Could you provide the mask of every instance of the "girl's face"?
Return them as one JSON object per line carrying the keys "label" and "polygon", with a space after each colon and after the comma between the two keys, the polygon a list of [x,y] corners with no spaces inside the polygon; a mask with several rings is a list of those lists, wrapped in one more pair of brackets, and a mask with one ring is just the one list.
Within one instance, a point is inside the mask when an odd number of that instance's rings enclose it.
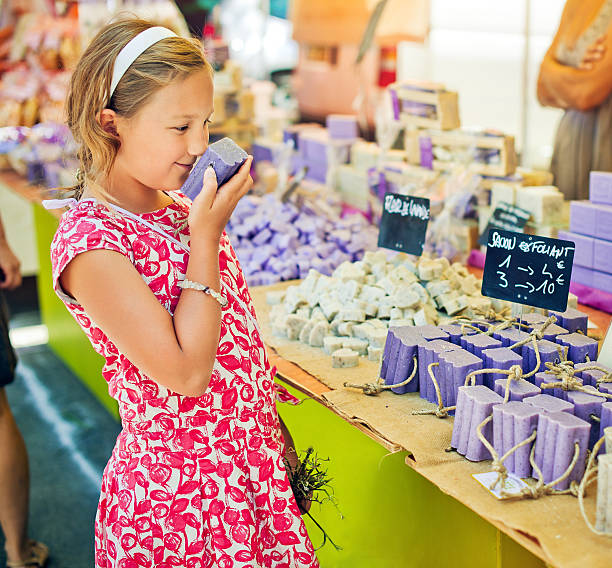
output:
{"label": "girl's face", "polygon": [[208,126],[213,110],[213,83],[209,70],[203,69],[158,90],[144,106],[130,120],[116,116],[116,126],[120,145],[112,171],[118,187],[125,187],[126,183],[138,187],[159,190],[176,190],[185,182],[195,161],[208,147]]}

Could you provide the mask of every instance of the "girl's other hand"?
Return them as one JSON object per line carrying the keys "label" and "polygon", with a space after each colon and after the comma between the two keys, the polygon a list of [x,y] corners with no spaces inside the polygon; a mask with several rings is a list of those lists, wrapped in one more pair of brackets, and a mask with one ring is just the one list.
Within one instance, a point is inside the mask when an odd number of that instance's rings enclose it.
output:
{"label": "girl's other hand", "polygon": [[16,288],[20,285],[22,280],[20,270],[20,262],[11,249],[6,241],[0,241],[0,289],[5,289],[12,290]]}
{"label": "girl's other hand", "polygon": [[604,57],[606,50],[605,39],[606,41],[606,35],[601,35],[594,43],[588,47],[583,56],[583,58],[579,66],[579,69],[584,70],[589,70]]}
{"label": "girl's other hand", "polygon": [[188,220],[191,236],[201,238],[218,241],[238,202],[252,188],[253,180],[249,174],[253,156],[249,156],[239,170],[222,187],[218,189],[216,175],[212,167],[207,168],[204,175],[202,189],[193,201]]}

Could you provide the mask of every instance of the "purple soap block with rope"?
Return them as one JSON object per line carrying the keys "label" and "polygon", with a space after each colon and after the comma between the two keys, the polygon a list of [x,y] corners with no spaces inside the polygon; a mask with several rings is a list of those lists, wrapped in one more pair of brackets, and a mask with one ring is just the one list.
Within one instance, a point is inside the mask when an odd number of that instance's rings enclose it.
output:
{"label": "purple soap block with rope", "polygon": [[[510,348],[511,346],[528,338],[530,336],[527,332],[520,330],[516,328],[511,328],[498,331],[493,333],[493,337],[501,341],[503,347],[507,347]],[[512,348],[517,354],[522,354],[522,345],[521,347]]]}
{"label": "purple soap block with rope", "polygon": [[596,360],[598,353],[598,342],[590,337],[577,333],[572,333],[570,334],[561,335],[557,337],[557,342],[563,346],[568,348],[568,353],[567,358],[575,363],[579,363]]}
{"label": "purple soap block with rope", "polygon": [[[540,364],[536,372],[541,372],[546,371],[546,362],[554,363],[560,361],[559,344],[545,339],[536,342],[540,359]],[[532,372],[535,368],[537,363],[537,358],[533,342],[530,342],[523,346],[523,370],[525,374]]]}
{"label": "purple soap block with rope", "polygon": [[504,378],[495,380],[494,389],[496,393],[505,398],[505,394],[508,380],[510,380],[509,395],[509,401],[515,401],[520,402],[529,397],[541,394],[541,389],[526,380],[515,380]]}
{"label": "purple soap block with rope", "polygon": [[[579,481],[584,473],[586,452],[588,447],[591,425],[580,418],[564,412],[541,413],[538,420],[535,450],[535,462],[542,473],[543,483],[549,483],[561,477],[568,469],[574,457],[577,443],[578,447],[577,461],[566,479],[554,485],[553,489],[566,490],[570,485],[571,481]],[[534,467],[533,475],[535,479],[540,479]],[[531,397],[528,401],[536,397]]]}
{"label": "purple soap block with rope", "polygon": [[607,205],[612,205],[612,172],[595,171],[591,171],[589,179],[589,197],[591,202]]}
{"label": "purple soap block with rope", "polygon": [[588,315],[578,310],[570,308],[563,312],[550,312],[550,315],[554,315],[557,319],[557,323],[567,330],[570,333],[580,332],[586,335],[588,326]]}
{"label": "purple soap block with rope", "polygon": [[604,402],[601,407],[600,423],[599,428],[599,438],[604,437],[604,429],[612,426],[612,401],[608,402]]}
{"label": "purple soap block with rope", "polygon": [[[525,405],[519,402],[507,402],[509,403],[493,406],[493,434],[494,448],[500,458],[517,445],[530,437],[537,426],[540,412],[536,408]],[[517,449],[505,459],[504,465],[510,472],[522,478],[531,476],[532,470],[529,459],[532,443]]]}
{"label": "purple soap block with rope", "polygon": [[[574,365],[575,372],[575,376],[582,379],[583,385],[597,387],[597,381],[607,376],[612,370],[610,368],[595,361],[596,362],[580,363]],[[588,370],[582,370],[595,365],[605,370],[592,369]],[[604,382],[599,384],[605,384]]]}
{"label": "purple soap block with rope", "polygon": [[589,449],[592,449],[598,439],[601,413],[602,411],[602,404],[607,400],[602,396],[597,396],[595,389],[593,394],[581,391],[566,391],[566,400],[574,405],[574,415],[583,420],[591,425],[591,431],[589,441]]}
{"label": "purple soap block with rope", "polygon": [[[419,389],[421,398],[424,398],[430,402],[437,404],[437,398],[434,384],[430,377],[428,370],[429,365],[433,363],[439,363],[439,355],[446,351],[453,351],[461,348],[449,341],[436,339],[428,342],[424,342],[418,346],[418,359],[419,363],[418,370]],[[437,367],[433,367],[432,371],[437,379],[441,376]]]}
{"label": "purple soap block with rope", "polygon": [[555,383],[559,382],[558,377],[552,374],[544,372],[539,372],[534,375],[535,386],[540,388],[541,392],[555,397],[561,399],[565,400],[564,392],[562,388],[557,387],[553,388],[547,388],[543,385]]}
{"label": "purple soap block with rope", "polygon": [[[492,412],[494,406],[503,403],[503,398],[493,391],[483,385],[463,386],[459,388],[457,398],[457,405],[453,427],[451,446],[456,449],[459,454],[464,455],[469,461],[483,461],[491,458],[490,452],[477,436],[477,428]],[[490,421],[482,430],[483,435],[489,442],[493,443],[493,431],[492,424]]]}
{"label": "purple soap block with rope", "polygon": [[[458,388],[465,385],[466,377],[473,371],[479,370],[483,368],[483,363],[481,359],[461,348],[455,350],[442,352],[438,356],[439,366],[437,372],[434,368],[434,374],[438,379],[444,406],[452,406],[456,405]],[[479,374],[474,376],[475,384],[482,384],[483,375]],[[449,412],[454,415],[454,410]]]}
{"label": "purple soap block with rope", "polygon": [[192,169],[187,179],[181,188],[182,193],[193,200],[201,190],[203,181],[204,173],[208,166],[211,164],[216,174],[218,187],[220,187],[230,179],[238,170],[248,157],[247,153],[228,137],[225,137],[218,141],[211,144]]}
{"label": "purple soap block with rope", "polygon": [[[491,368],[503,370],[508,370],[515,365],[522,366],[522,357],[518,355],[512,350],[506,347],[499,347],[495,348],[487,349],[483,352],[484,364],[484,368]],[[483,379],[483,384],[494,390],[497,380],[507,378],[507,375],[500,373],[487,373]]]}

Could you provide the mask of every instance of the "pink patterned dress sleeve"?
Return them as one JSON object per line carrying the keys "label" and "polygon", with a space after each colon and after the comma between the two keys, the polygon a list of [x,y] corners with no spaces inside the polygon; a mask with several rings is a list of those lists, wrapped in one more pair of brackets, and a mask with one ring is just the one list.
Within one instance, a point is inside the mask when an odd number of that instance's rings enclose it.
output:
{"label": "pink patterned dress sleeve", "polygon": [[[103,475],[100,500],[95,525],[95,568],[122,568],[183,566],[189,568],[271,568],[318,567],[318,563],[290,487],[282,458],[283,446],[276,409],[273,377],[242,271],[226,234],[222,235],[218,252],[223,295],[229,303],[222,311],[220,341],[209,387],[202,397],[187,397],[171,391],[139,371],[91,320],[80,305],[62,291],[58,280],[66,265],[79,254],[100,248],[126,255],[162,305],[173,315],[181,292],[178,284],[187,269],[189,233],[186,221],[191,201],[174,191],[174,203],[162,209],[139,217],[142,222],[114,213],[94,201],[81,201],[63,216],[51,247],[54,289],[105,361],[103,372],[111,396],[117,400],[123,428]],[[161,228],[170,238],[150,229],[150,225]]]}

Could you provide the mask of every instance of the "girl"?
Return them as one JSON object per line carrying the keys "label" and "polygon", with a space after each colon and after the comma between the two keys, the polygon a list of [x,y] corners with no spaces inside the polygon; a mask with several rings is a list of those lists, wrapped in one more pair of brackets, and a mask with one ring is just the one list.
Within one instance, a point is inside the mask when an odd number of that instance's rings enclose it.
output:
{"label": "girl", "polygon": [[55,290],[105,360],[103,374],[119,407],[123,428],[103,476],[95,530],[95,566],[100,568],[165,567],[314,567],[318,564],[290,487],[283,461],[284,446],[273,394],[273,374],[261,339],[245,280],[224,228],[234,208],[253,183],[249,175],[251,159],[218,191],[213,169],[207,169],[201,193],[191,202],[178,191],[196,160],[207,148],[213,97],[212,72],[197,41],[180,38],[168,30],[133,18],[106,25],[85,51],[73,75],[67,100],[67,121],[80,148],[82,182],[61,221],[51,249]]}

